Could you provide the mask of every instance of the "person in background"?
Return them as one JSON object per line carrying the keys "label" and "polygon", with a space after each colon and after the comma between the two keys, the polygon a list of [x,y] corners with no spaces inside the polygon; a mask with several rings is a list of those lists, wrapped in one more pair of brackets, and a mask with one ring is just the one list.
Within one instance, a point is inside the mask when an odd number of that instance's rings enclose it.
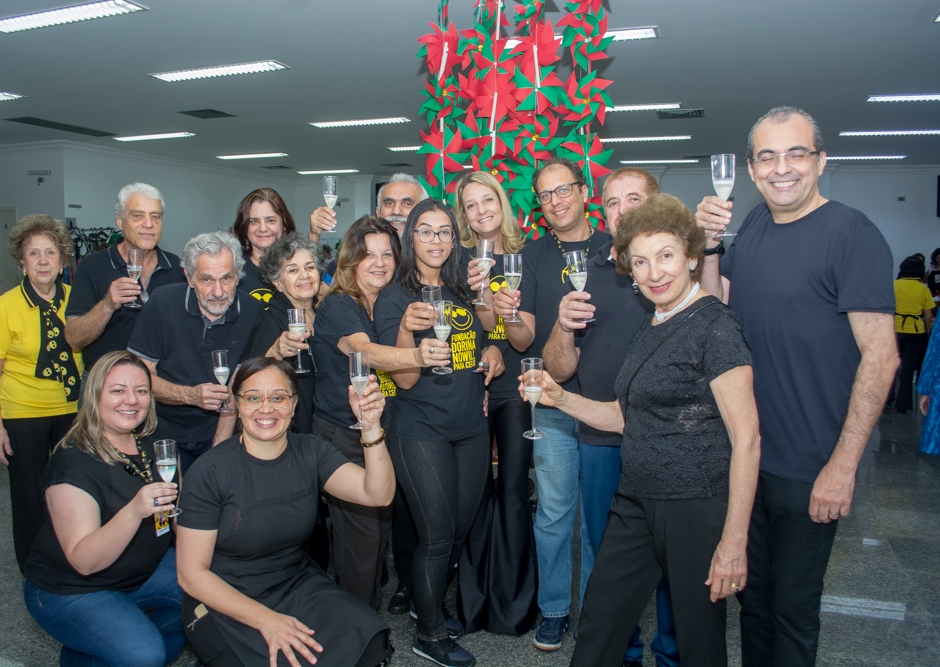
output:
{"label": "person in background", "polygon": [[9,253],[25,274],[20,284],[0,296],[0,461],[9,471],[14,550],[21,573],[43,521],[42,475],[52,449],[70,427],[77,409],[83,364],[80,352],[71,348],[66,339],[64,318],[71,291],[69,286],[62,283],[61,276],[73,250],[72,240],[63,223],[47,215],[31,215],[23,218],[10,230]]}
{"label": "person in background", "polygon": [[913,385],[915,373],[919,373],[926,351],[933,319],[933,297],[929,289],[923,282],[925,271],[924,262],[917,257],[911,256],[902,261],[894,284],[895,306],[894,325],[900,359],[897,390],[892,387],[896,412],[902,415],[913,409]]}
{"label": "person in background", "polygon": [[[532,457],[532,441],[523,437],[529,417],[529,406],[518,396],[516,376],[522,357],[506,340],[505,326],[501,318],[486,339],[500,348],[504,363],[510,371],[494,379],[488,388],[487,410],[490,442],[495,441],[498,453],[498,480],[494,486],[492,474],[487,476],[483,501],[468,535],[459,563],[459,615],[469,633],[479,630],[518,636],[529,631],[537,619],[537,571],[532,519],[529,503],[529,473]],[[457,186],[455,208],[461,243],[461,275],[468,275],[468,287],[475,292],[483,285],[490,298],[505,283],[503,255],[519,253],[525,241],[514,218],[505,190],[490,172],[472,172],[464,177]],[[495,263],[488,275],[479,272],[475,259],[478,239],[492,241]]]}
{"label": "person in background", "polygon": [[936,248],[931,254],[930,259],[930,270],[926,277],[926,283],[932,295],[934,303],[933,313],[936,315],[940,301],[940,248]]}
{"label": "person in background", "polygon": [[940,327],[934,326],[931,335],[927,351],[922,366],[922,371],[919,375],[916,389],[919,394],[919,407],[922,414],[925,418],[922,425],[920,441],[920,450],[927,454],[940,455],[940,394],[940,332]]}
{"label": "person in background", "polygon": [[[158,188],[139,182],[126,185],[118,193],[116,205],[116,225],[124,237],[119,243],[91,254],[80,262],[72,284],[72,294],[66,310],[66,339],[74,349],[82,349],[87,373],[100,356],[108,352],[125,349],[141,310],[127,305],[144,303],[155,290],[163,285],[186,282],[179,256],[158,247],[164,223],[164,198]],[[139,283],[127,276],[127,253],[135,248],[145,252]]]}
{"label": "person in background", "polygon": [[262,278],[259,268],[261,259],[273,243],[284,235],[296,232],[296,225],[281,195],[273,188],[260,188],[251,192],[243,198],[239,204],[231,232],[238,240],[242,248],[244,260],[244,276],[240,282],[241,289],[260,301],[268,302],[274,294],[273,286]]}
{"label": "person in background", "polygon": [[186,642],[181,621],[182,590],[178,586],[170,523],[165,514],[175,507],[178,484],[160,481],[156,471],[153,434],[157,423],[149,370],[137,357],[123,350],[104,354],[89,374],[84,402],[73,425],[52,454],[43,482],[47,516],[27,564],[23,585],[24,599],[29,613],[48,634],[63,644],[59,664],[65,667],[88,665],[133,665],[141,667],[161,667],[174,661]]}

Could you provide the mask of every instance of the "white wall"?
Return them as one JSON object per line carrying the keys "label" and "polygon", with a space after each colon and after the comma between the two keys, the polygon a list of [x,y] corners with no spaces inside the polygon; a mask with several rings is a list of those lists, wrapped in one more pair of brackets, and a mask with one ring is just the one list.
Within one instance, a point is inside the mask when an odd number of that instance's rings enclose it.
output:
{"label": "white wall", "polygon": [[[64,219],[66,215],[64,188],[65,177],[61,150],[50,146],[22,145],[0,146],[0,208],[16,208],[17,219],[30,214],[48,214],[58,219]],[[52,170],[52,175],[41,177],[44,181],[41,185],[37,181],[39,177],[26,175],[29,170]],[[6,257],[6,249],[2,248],[2,254]]]}

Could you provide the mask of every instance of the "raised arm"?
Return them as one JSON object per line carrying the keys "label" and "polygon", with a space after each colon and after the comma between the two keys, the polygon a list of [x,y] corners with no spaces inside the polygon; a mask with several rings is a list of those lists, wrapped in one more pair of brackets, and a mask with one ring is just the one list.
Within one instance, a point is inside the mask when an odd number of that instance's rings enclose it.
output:
{"label": "raised arm", "polygon": [[[557,408],[582,422],[599,430],[623,434],[624,424],[623,412],[618,401],[605,402],[595,401],[567,391],[561,388],[548,372],[543,372],[542,386],[543,390],[538,404]],[[524,385],[520,383],[519,388],[520,395],[525,399]],[[520,381],[524,379],[520,376]]]}
{"label": "raised arm", "polygon": [[857,468],[869,438],[882,412],[885,400],[899,363],[894,331],[893,315],[885,313],[849,312],[848,316],[855,341],[861,353],[861,358],[852,387],[847,414],[835,448],[828,462],[821,470],[814,485],[808,510],[813,522],[828,523],[840,516],[849,516],[851,507]]}
{"label": "raised arm", "polygon": [[185,386],[172,383],[158,376],[157,371],[157,362],[146,359],[142,359],[150,371],[152,384],[152,392],[155,399],[160,402],[169,405],[191,405],[203,408],[205,410],[217,410],[231,398],[231,393],[227,387],[216,383],[204,383],[194,386]]}
{"label": "raised arm", "polygon": [[[706,196],[697,206],[695,217],[697,225],[706,232],[706,248],[713,248],[718,246],[722,239],[716,238],[715,234],[723,232],[731,220],[733,202],[723,200],[716,196]],[[705,256],[701,285],[704,290],[720,298],[724,303],[728,303],[728,297],[730,282],[720,275],[720,255],[715,254]]]}
{"label": "raised arm", "polygon": [[74,349],[80,349],[93,342],[101,336],[114,313],[127,303],[135,301],[140,293],[140,288],[137,282],[127,277],[120,277],[111,283],[107,293],[92,309],[83,315],[67,317],[65,335],[68,343]]}
{"label": "raised arm", "polygon": [[[405,350],[414,356],[416,347],[414,336],[415,331],[426,330],[433,326],[434,318],[433,307],[429,304],[418,302],[412,302],[408,306],[399,324],[396,342],[396,347]],[[389,371],[392,378],[398,387],[407,390],[414,386],[420,377],[420,367],[413,366],[393,371]],[[439,347],[448,349],[448,358],[450,346],[446,343],[440,343]]]}
{"label": "raised arm", "polygon": [[565,381],[576,373],[580,354],[580,350],[575,346],[575,331],[588,326],[582,320],[593,317],[595,307],[588,302],[591,294],[574,291],[567,294],[560,300],[558,319],[554,325],[542,353],[546,368],[557,381]]}
{"label": "raised arm", "polygon": [[424,338],[418,346],[410,348],[394,347],[373,343],[365,333],[359,332],[339,338],[337,346],[339,350],[348,356],[353,352],[368,351],[373,367],[389,372],[410,369],[417,367],[429,367],[449,363],[450,355],[450,349],[448,345],[433,345],[435,339]]}

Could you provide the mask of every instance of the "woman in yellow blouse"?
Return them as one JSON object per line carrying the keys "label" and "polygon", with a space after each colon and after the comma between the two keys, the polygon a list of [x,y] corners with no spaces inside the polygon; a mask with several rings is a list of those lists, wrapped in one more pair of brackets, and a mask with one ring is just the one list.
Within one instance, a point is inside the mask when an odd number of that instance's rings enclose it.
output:
{"label": "woman in yellow blouse", "polygon": [[895,328],[901,362],[898,374],[898,386],[895,397],[895,405],[897,412],[903,414],[913,408],[913,379],[915,371],[919,373],[926,350],[933,318],[932,311],[934,304],[930,291],[923,281],[925,270],[924,261],[918,257],[912,256],[902,261],[894,287],[896,301],[895,320]]}
{"label": "woman in yellow blouse", "polygon": [[21,571],[44,518],[41,485],[42,474],[52,448],[67,432],[76,413],[83,367],[80,353],[72,350],[65,340],[64,315],[71,287],[62,283],[61,275],[73,251],[72,239],[62,223],[47,215],[30,215],[21,219],[10,233],[9,252],[25,274],[22,283],[0,296],[0,462],[9,469],[15,554]]}

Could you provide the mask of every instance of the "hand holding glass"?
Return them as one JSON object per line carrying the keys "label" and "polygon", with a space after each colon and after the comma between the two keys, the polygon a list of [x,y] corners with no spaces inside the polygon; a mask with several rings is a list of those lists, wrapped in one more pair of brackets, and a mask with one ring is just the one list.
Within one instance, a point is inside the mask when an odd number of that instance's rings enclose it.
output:
{"label": "hand holding glass", "polygon": [[[139,281],[142,273],[145,251],[135,248],[129,248],[127,251],[127,265],[126,265],[128,276],[135,281]],[[143,306],[135,301],[124,304],[124,308],[135,309],[139,309]],[[142,289],[141,296],[142,301],[147,301],[144,297],[145,293]]]}
{"label": "hand holding glass", "polygon": [[[178,458],[176,444],[175,440],[169,439],[159,440],[154,443],[154,452],[156,469],[161,478],[165,482],[171,482],[176,475],[178,466]],[[183,511],[177,507],[170,512],[163,513],[165,516],[172,517],[178,516]]]}
{"label": "hand holding glass", "polygon": [[[212,357],[213,371],[215,377],[218,383],[224,386],[227,386],[230,374],[229,359],[229,355],[228,350],[216,350],[211,353]],[[231,412],[232,408],[225,407],[223,402],[219,407],[218,412]]]}
{"label": "hand holding glass", "polygon": [[[583,292],[586,286],[587,274],[587,266],[584,250],[577,250],[565,253],[568,270],[568,276],[571,283],[577,291]],[[585,323],[597,321],[595,317],[579,320]]]}
{"label": "hand holding glass", "polygon": [[[514,292],[518,290],[521,283],[522,275],[522,254],[508,254],[503,256],[504,268],[504,273],[508,288]],[[504,318],[504,322],[512,322],[517,323],[523,320],[517,316],[516,308],[514,307],[510,318]]]}
{"label": "hand holding glass", "polygon": [[542,438],[545,434],[536,428],[536,406],[542,393],[543,363],[542,358],[524,358],[521,362],[522,377],[525,395],[530,404],[532,429],[524,432],[523,436],[528,439],[533,440]]}
{"label": "hand holding glass", "polygon": [[333,211],[337,201],[337,177],[333,175],[328,175],[323,177],[323,192],[326,205]]}
{"label": "hand holding glass", "polygon": [[[371,371],[369,353],[365,351],[357,352],[354,351],[349,354],[349,374],[351,383],[358,397],[361,399],[362,395],[368,384]],[[360,405],[359,419],[357,423],[349,426],[352,429],[361,430],[366,427],[362,420],[362,410]]]}
{"label": "hand holding glass", "polygon": [[[288,329],[290,333],[306,338],[307,334],[306,327],[306,313],[304,309],[287,309],[288,321]],[[302,362],[302,355],[303,349],[297,348],[297,354],[294,369],[295,375],[308,374],[310,371],[304,368]]]}
{"label": "hand holding glass", "polygon": [[476,258],[478,266],[484,270],[484,278],[481,282],[477,299],[471,302],[472,305],[488,305],[484,299],[484,290],[486,287],[486,276],[490,268],[495,264],[495,260],[493,256],[494,249],[494,245],[493,241],[480,238],[477,243],[477,249]]}
{"label": "hand holding glass", "polygon": [[[735,154],[716,154],[711,156],[711,169],[713,186],[718,197],[727,201],[733,189],[735,178]],[[721,232],[713,235],[715,238],[727,236],[734,236],[734,233]]]}
{"label": "hand holding glass", "polygon": [[[452,326],[452,313],[453,305],[451,301],[441,300],[433,303],[435,314],[434,332],[437,339],[447,346]],[[449,367],[436,366],[431,369],[434,374],[443,375],[451,374],[454,370]]]}

